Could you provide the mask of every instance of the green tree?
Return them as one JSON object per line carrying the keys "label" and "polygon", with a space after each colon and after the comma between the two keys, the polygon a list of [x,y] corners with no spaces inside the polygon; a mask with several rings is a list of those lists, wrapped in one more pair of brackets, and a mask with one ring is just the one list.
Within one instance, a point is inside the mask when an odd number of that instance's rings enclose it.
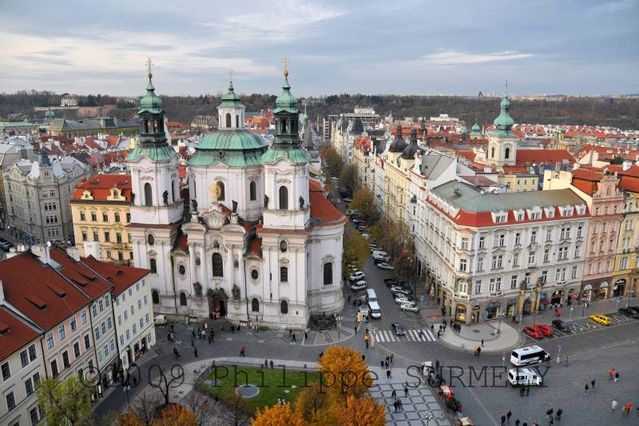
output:
{"label": "green tree", "polygon": [[341,170],[339,177],[339,183],[340,187],[346,190],[349,194],[353,194],[359,185],[358,179],[358,175],[357,166],[353,164],[349,164]]}
{"label": "green tree", "polygon": [[357,232],[349,228],[348,227],[344,234],[343,245],[343,254],[342,258],[343,262],[342,271],[345,277],[349,275],[348,265],[352,264],[356,266],[356,268],[361,269],[369,255],[368,241]]}
{"label": "green tree", "polygon": [[38,390],[38,404],[41,408],[44,418],[49,425],[76,426],[93,425],[91,402],[90,398],[91,390],[86,386],[80,382],[76,376],[72,376],[65,380],[46,379],[41,381]]}
{"label": "green tree", "polygon": [[339,177],[343,166],[343,161],[341,157],[337,151],[332,146],[328,146],[320,149],[320,154],[324,164],[324,166],[333,177]]}
{"label": "green tree", "polygon": [[368,223],[372,223],[378,216],[375,204],[374,195],[373,191],[366,187],[360,187],[354,194],[349,208],[356,210],[359,216]]}

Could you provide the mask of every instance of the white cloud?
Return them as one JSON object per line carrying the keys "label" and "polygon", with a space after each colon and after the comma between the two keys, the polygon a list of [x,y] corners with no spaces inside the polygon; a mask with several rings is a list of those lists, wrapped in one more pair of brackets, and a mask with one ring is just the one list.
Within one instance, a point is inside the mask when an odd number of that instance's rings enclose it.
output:
{"label": "white cloud", "polygon": [[430,54],[411,62],[415,65],[426,65],[447,66],[471,64],[478,64],[499,61],[505,61],[528,58],[534,55],[526,53],[520,53],[516,51],[508,51],[488,53],[483,54],[467,53],[451,50],[447,50]]}

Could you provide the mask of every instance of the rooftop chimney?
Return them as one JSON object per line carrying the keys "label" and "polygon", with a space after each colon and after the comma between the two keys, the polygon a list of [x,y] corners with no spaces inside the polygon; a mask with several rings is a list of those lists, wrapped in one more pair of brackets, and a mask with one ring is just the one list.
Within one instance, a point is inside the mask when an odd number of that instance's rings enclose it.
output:
{"label": "rooftop chimney", "polygon": [[80,261],[80,255],[79,248],[76,246],[71,246],[66,249],[67,254],[77,261]]}
{"label": "rooftop chimney", "polygon": [[3,305],[5,300],[4,292],[3,287],[3,283],[1,279],[0,280],[0,305]]}
{"label": "rooftop chimney", "polygon": [[88,241],[83,243],[84,245],[84,252],[86,257],[93,256],[95,259],[100,260],[100,247],[99,242],[95,241],[88,242]]}
{"label": "rooftop chimney", "polygon": [[625,171],[629,170],[632,166],[632,161],[626,160],[624,160],[622,164],[622,169]]}
{"label": "rooftop chimney", "polygon": [[50,243],[45,244],[39,244],[31,246],[32,253],[39,257],[40,261],[45,264],[51,264],[50,249]]}

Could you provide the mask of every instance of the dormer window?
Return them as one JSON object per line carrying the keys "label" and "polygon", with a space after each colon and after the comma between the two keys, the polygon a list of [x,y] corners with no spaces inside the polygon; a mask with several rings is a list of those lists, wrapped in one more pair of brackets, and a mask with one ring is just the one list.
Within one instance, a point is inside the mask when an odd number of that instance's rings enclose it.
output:
{"label": "dormer window", "polygon": [[496,223],[503,223],[507,222],[507,212],[502,211],[500,212],[494,212],[492,213],[493,217],[493,221]]}

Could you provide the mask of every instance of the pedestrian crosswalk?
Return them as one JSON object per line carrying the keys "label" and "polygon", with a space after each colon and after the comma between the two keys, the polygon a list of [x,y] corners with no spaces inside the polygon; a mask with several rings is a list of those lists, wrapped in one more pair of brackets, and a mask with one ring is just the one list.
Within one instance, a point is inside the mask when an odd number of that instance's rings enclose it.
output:
{"label": "pedestrian crosswalk", "polygon": [[436,340],[433,334],[430,330],[422,329],[418,329],[416,330],[406,330],[406,334],[403,336],[397,336],[393,330],[380,330],[373,332],[373,336],[376,342],[381,342],[407,342],[405,341],[414,342],[433,342]]}

